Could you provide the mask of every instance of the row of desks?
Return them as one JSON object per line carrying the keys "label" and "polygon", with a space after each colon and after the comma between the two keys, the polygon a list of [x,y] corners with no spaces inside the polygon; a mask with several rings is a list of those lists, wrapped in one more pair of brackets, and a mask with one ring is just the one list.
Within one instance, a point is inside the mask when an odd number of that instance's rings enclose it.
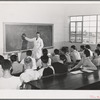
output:
{"label": "row of desks", "polygon": [[[36,81],[32,81],[28,83],[32,86],[35,86],[39,89],[47,90],[47,89],[51,90],[49,89],[54,90],[69,90],[82,89],[80,88],[85,89],[82,87],[84,87],[88,86],[92,84],[100,81],[100,68],[98,68],[98,70],[91,73],[84,72],[84,73],[79,74],[75,74],[69,73],[69,72],[62,75],[57,76],[53,76],[46,78],[41,79]],[[89,87],[88,88],[89,90]]]}

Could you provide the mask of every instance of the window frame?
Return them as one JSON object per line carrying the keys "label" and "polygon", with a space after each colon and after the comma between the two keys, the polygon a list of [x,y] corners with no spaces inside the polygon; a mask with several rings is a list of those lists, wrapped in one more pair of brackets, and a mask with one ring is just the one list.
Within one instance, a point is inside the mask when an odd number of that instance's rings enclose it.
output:
{"label": "window frame", "polygon": [[[100,14],[94,14],[90,15],[81,15],[69,16],[69,42],[74,43],[81,43],[86,44],[88,43],[83,43],[83,39],[84,41],[83,36],[83,28],[84,28],[83,24],[84,20],[83,21],[84,16],[89,16],[89,24],[91,21],[95,21],[96,22],[96,26],[90,26],[90,23],[88,27],[89,27],[89,44],[95,44],[99,43],[98,40],[98,34],[99,32],[100,33],[99,31],[98,33],[98,26],[99,28],[98,23],[99,22],[97,21],[100,21],[100,20],[99,20],[98,19],[98,16],[100,16]],[[71,22],[74,22],[76,23],[80,21],[77,21],[77,17],[82,17],[82,22],[81,20],[82,24],[82,31],[81,38],[81,42],[77,42],[76,39],[76,31],[75,34],[75,41],[73,42],[71,42],[71,35],[72,37],[71,28]],[[97,30],[93,33],[96,33],[96,38],[95,43],[90,43],[90,27],[95,27],[96,29]],[[90,17],[91,16],[96,16],[96,19],[95,20],[91,20]],[[71,21],[71,17],[76,17],[76,20],[72,21]],[[78,26],[75,26],[75,31],[77,28],[76,27]]]}

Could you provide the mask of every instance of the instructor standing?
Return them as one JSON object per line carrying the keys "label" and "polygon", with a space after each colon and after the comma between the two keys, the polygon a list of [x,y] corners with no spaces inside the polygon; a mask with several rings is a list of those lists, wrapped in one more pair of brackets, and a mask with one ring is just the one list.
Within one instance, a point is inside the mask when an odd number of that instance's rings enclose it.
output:
{"label": "instructor standing", "polygon": [[31,39],[25,36],[24,37],[27,41],[35,43],[34,44],[33,51],[34,57],[35,59],[39,59],[42,55],[42,49],[44,46],[43,41],[40,37],[40,33],[38,32],[37,31],[36,36],[35,38],[31,38]]}

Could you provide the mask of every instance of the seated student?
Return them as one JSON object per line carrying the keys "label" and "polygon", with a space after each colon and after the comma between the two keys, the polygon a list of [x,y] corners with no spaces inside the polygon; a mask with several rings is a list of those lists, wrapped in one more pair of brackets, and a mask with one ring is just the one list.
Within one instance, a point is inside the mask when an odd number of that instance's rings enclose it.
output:
{"label": "seated student", "polygon": [[92,53],[90,45],[85,45],[85,48],[89,50],[90,54],[90,57],[92,61],[93,55],[93,51]]}
{"label": "seated student", "polygon": [[25,69],[25,70],[20,76],[20,78],[22,83],[25,82],[26,83],[33,80],[37,80],[41,78],[41,77],[38,71],[37,70],[33,70],[32,67],[34,67],[33,64],[32,59],[30,57],[26,57],[24,60],[25,66],[24,65]]}
{"label": "seated student", "polygon": [[18,58],[16,55],[12,55],[11,54],[10,59],[12,63],[12,70],[11,74],[14,75],[18,75],[16,74],[20,75],[23,71],[23,64],[18,63],[17,57]]}
{"label": "seated student", "polygon": [[49,57],[45,55],[46,56],[42,56],[41,58],[42,64],[42,68],[39,70],[38,70],[41,76],[44,77],[48,77],[55,74],[55,72],[54,68],[50,65],[48,65]]}
{"label": "seated student", "polygon": [[86,50],[85,48],[83,56],[81,60],[76,66],[71,69],[71,70],[76,69],[82,67],[82,70],[97,70],[96,66],[94,65],[90,59],[90,52],[87,48]]}
{"label": "seated student", "polygon": [[99,45],[98,43],[96,48],[100,51],[100,43]]}
{"label": "seated student", "polygon": [[10,73],[10,70],[11,66],[12,66],[10,61],[6,59],[3,61],[2,67],[3,69],[3,75],[0,79],[0,89],[19,89],[20,85],[21,87],[21,82],[19,77],[12,76]]}
{"label": "seated student", "polygon": [[67,63],[71,63],[71,58],[69,52],[69,48],[67,47],[62,47],[61,52],[62,50],[62,53],[66,56],[67,60]]}
{"label": "seated student", "polygon": [[[42,52],[43,56],[48,56],[49,58],[48,65],[51,65],[51,59],[48,55],[48,50],[47,49],[43,49]],[[41,59],[39,59],[36,64],[37,66],[37,67],[41,68],[42,67],[42,63]]]}
{"label": "seated student", "polygon": [[[32,52],[33,51],[29,50],[27,51],[26,52],[26,57],[30,57],[32,60],[33,64],[33,68],[32,69],[36,70],[37,69],[36,62],[35,58],[32,57]],[[21,62],[21,64],[25,65],[24,64],[24,58]]]}
{"label": "seated student", "polygon": [[80,45],[80,54],[81,58],[82,58],[83,53],[85,49],[85,46],[84,45]]}
{"label": "seated student", "polygon": [[65,55],[61,54],[60,57],[60,61],[58,62],[53,63],[52,65],[55,71],[55,74],[62,74],[67,72],[68,71],[68,67],[64,64],[64,60],[66,60],[65,57],[66,59]]}
{"label": "seated student", "polygon": [[4,76],[3,75],[3,71],[2,66],[4,59],[4,58],[1,54],[0,57],[0,77]]}
{"label": "seated student", "polygon": [[100,66],[100,52],[97,48],[94,52],[94,59],[91,61],[93,62],[95,66]]}
{"label": "seated student", "polygon": [[78,63],[81,59],[80,53],[77,51],[75,45],[72,45],[71,47],[71,51],[70,56],[71,54],[71,59],[73,62],[74,63]]}
{"label": "seated student", "polygon": [[59,62],[60,58],[59,54],[59,50],[57,49],[55,49],[54,52],[54,56],[52,58],[52,63],[57,62]]}

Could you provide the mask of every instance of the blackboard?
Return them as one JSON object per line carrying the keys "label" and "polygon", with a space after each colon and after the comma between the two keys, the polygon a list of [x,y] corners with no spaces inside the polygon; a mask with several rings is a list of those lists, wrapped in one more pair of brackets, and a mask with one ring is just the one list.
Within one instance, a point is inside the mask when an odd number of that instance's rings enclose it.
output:
{"label": "blackboard", "polygon": [[23,23],[4,23],[4,51],[5,53],[10,52],[23,51],[31,49],[33,49],[34,45],[34,43],[32,42],[27,42],[29,43],[25,42],[27,43],[27,48],[23,50],[22,49],[22,43],[23,41],[21,37],[24,32],[28,38],[32,38],[36,37],[36,32],[40,32],[41,36],[42,40],[43,38],[44,47],[49,48],[49,47],[53,47],[53,24],[37,24],[27,23],[29,24]]}

